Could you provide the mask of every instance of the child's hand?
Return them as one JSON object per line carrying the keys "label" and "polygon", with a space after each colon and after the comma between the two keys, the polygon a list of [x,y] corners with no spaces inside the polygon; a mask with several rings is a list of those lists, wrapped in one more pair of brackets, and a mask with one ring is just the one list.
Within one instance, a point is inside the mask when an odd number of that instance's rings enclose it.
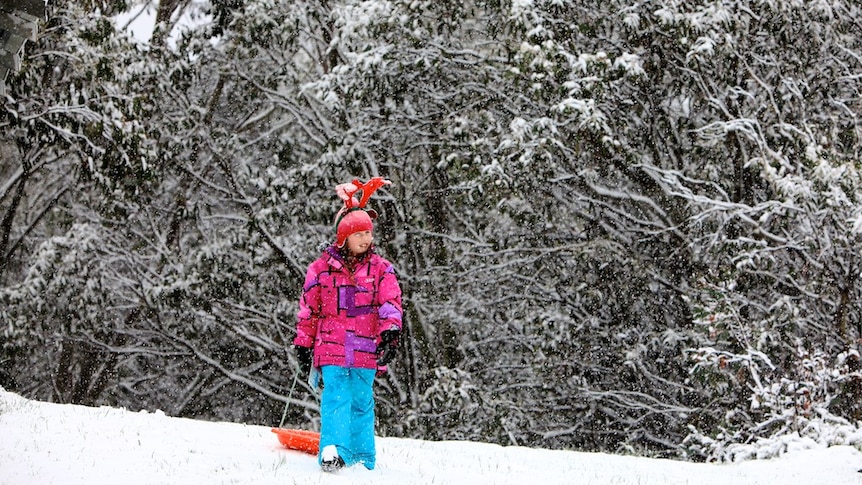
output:
{"label": "child's hand", "polygon": [[381,333],[381,343],[377,350],[377,366],[385,366],[393,360],[397,352],[398,338],[400,335],[400,330],[396,328],[392,328]]}
{"label": "child's hand", "polygon": [[299,368],[300,375],[304,376],[308,375],[311,369],[313,357],[313,349],[308,347],[295,346]]}

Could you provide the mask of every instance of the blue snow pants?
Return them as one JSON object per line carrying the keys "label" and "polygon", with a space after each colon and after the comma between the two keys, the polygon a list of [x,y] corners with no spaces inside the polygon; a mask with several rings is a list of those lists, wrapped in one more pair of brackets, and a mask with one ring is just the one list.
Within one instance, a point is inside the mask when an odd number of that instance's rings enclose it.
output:
{"label": "blue snow pants", "polygon": [[[375,468],[376,456],[374,430],[374,412],[373,383],[376,373],[376,369],[350,368],[330,365],[322,367],[323,389],[321,399],[321,421],[320,450],[329,445],[335,445],[340,456],[347,467],[361,462],[369,471]],[[321,461],[320,454],[317,461]]]}

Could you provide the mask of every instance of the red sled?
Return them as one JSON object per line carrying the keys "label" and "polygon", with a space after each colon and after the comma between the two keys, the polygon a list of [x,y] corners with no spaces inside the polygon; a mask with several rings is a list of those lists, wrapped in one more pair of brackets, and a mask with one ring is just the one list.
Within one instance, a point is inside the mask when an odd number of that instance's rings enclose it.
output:
{"label": "red sled", "polygon": [[320,433],[311,431],[292,429],[276,428],[272,428],[272,432],[276,434],[280,443],[285,447],[289,449],[299,451],[313,455],[317,455],[319,451]]}

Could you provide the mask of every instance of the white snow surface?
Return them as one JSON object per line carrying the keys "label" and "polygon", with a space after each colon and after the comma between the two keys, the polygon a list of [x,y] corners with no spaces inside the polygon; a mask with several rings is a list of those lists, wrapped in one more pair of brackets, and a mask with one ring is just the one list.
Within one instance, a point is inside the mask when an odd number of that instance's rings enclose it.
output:
{"label": "white snow surface", "polygon": [[0,388],[0,485],[152,484],[352,484],[395,485],[418,484],[530,484],[701,485],[744,485],[805,483],[837,485],[862,485],[862,452],[851,446],[820,447],[789,452],[778,458],[727,464],[699,464],[631,456],[512,447],[470,442],[435,442],[380,437],[377,441],[378,467],[371,472],[358,465],[332,474],[320,471],[315,457],[283,448],[270,427],[222,422],[212,422],[170,417],[161,412],[132,412],[125,409],[56,404],[29,400]]}

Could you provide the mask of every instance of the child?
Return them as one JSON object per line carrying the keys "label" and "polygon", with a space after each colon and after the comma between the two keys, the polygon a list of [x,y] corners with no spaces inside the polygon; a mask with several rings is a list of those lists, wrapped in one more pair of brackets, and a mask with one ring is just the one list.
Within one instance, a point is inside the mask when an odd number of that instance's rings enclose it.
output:
{"label": "child", "polygon": [[[364,184],[358,180],[335,187],[345,206],[336,214],[336,240],[308,269],[300,302],[295,345],[302,375],[308,374],[312,366],[322,374],[320,454],[318,460],[323,470],[329,472],[359,463],[371,471],[375,465],[373,381],[378,370],[384,370],[395,354],[402,324],[401,292],[392,264],[375,253],[372,243],[373,221],[378,213],[364,207],[375,190],[391,182],[376,176]],[[358,201],[353,195],[361,191],[363,196]]]}

